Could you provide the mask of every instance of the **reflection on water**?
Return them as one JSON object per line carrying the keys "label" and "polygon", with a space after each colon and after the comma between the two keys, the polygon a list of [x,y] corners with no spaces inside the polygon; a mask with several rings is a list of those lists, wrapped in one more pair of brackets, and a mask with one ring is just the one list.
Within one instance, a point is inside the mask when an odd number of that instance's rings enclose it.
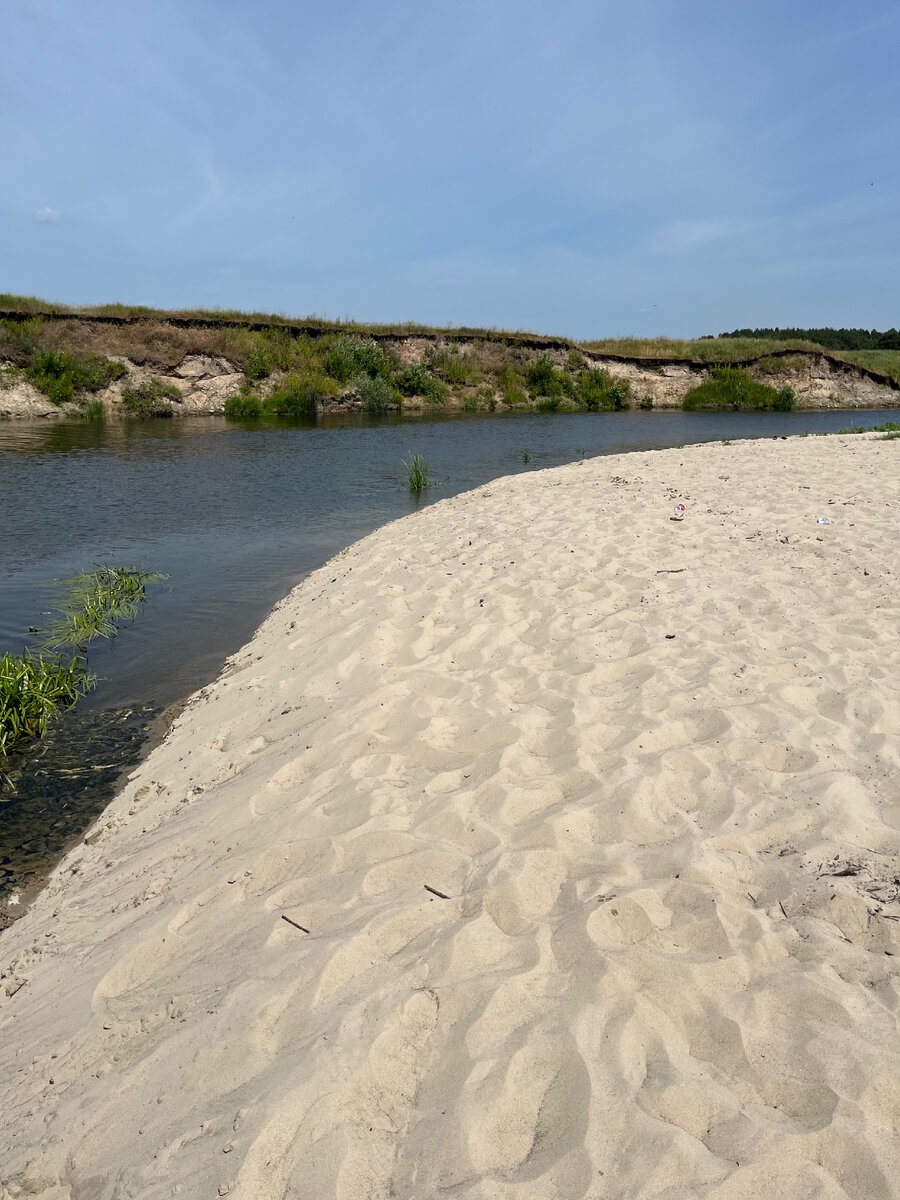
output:
{"label": "reflection on water", "polygon": [[[213,678],[226,657],[246,641],[280,595],[335,553],[387,521],[495,478],[599,455],[712,440],[780,436],[896,420],[900,414],[886,411],[811,413],[638,413],[528,414],[389,417],[334,416],[308,425],[269,421],[234,423],[218,418],[109,422],[10,422],[0,424],[0,650],[19,652],[52,600],[45,584],[101,562],[116,562],[170,574],[172,587],[155,589],[137,621],[111,643],[91,650],[90,665],[102,681],[48,745],[74,744],[91,709],[115,727],[117,710],[167,705]],[[46,785],[46,807],[26,808],[22,797],[0,805],[0,860],[14,844],[41,846],[39,830],[58,816],[63,774],[48,761],[27,794]],[[416,451],[426,457],[437,486],[417,502],[406,489],[403,461]],[[104,732],[89,752],[81,742],[81,753],[99,763],[111,756]],[[100,771],[83,819],[93,818],[100,793]],[[65,805],[81,807],[84,792],[75,788]],[[125,737],[122,753],[128,759],[134,744]],[[63,824],[54,846],[75,827]]]}

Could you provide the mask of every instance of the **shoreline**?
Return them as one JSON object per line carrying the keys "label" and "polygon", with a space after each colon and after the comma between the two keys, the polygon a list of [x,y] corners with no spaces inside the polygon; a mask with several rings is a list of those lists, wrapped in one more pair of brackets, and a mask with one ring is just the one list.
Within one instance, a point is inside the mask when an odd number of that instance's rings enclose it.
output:
{"label": "shoreline", "polygon": [[220,1194],[413,1196],[451,1187],[464,1196],[631,1195],[658,1171],[688,1194],[735,1197],[822,1185],[889,1197],[898,1122],[888,1103],[895,1074],[897,899],[889,890],[898,835],[885,822],[897,718],[896,453],[867,434],[631,452],[496,481],[386,525],[337,556],[282,600],[214,682],[192,696],[168,733],[0,944],[4,1129],[0,1157],[19,1188],[40,1180],[48,1196],[72,1196],[91,1177],[131,1195]]}

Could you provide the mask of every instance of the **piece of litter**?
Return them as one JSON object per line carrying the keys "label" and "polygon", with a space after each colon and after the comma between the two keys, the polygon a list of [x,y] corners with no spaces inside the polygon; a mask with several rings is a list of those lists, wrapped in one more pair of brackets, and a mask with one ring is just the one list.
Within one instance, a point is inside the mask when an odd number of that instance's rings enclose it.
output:
{"label": "piece of litter", "polygon": [[825,525],[831,525],[832,521],[826,518],[822,517],[817,517],[816,519],[818,524]]}

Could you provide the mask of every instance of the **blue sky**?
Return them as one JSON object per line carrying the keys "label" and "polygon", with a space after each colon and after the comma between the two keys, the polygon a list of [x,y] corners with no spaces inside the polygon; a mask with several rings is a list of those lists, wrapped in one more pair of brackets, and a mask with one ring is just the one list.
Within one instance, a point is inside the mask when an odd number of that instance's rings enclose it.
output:
{"label": "blue sky", "polygon": [[534,329],[573,336],[696,335],[748,325],[848,325],[884,328],[900,325],[900,5],[889,2],[678,0],[407,2],[321,4],[234,0],[6,0],[4,69],[0,81],[0,289],[75,303],[120,301],[172,307],[201,306]]}

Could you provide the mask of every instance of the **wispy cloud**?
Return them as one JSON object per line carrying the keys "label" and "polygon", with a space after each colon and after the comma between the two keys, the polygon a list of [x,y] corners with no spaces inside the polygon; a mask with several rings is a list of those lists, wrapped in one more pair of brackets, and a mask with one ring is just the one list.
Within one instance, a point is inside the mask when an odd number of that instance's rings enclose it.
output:
{"label": "wispy cloud", "polygon": [[61,216],[60,212],[48,206],[44,206],[35,212],[35,218],[38,222],[47,223],[59,222]]}

